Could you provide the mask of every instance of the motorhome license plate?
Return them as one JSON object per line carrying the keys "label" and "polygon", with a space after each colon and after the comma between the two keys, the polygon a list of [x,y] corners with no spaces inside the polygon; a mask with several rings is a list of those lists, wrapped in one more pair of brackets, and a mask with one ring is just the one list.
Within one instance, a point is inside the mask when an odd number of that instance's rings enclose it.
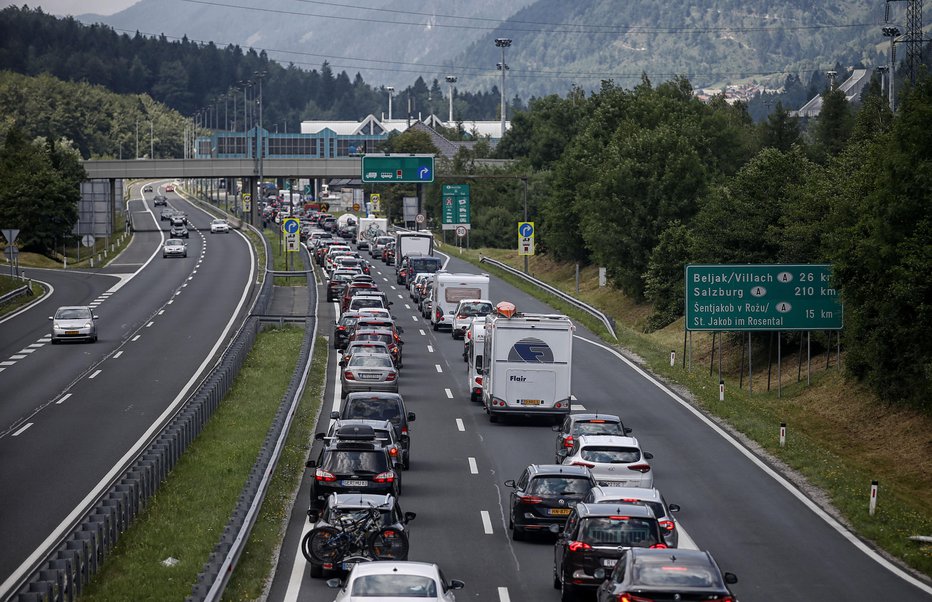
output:
{"label": "motorhome license plate", "polygon": [[549,515],[554,516],[566,516],[570,514],[571,510],[570,508],[550,508],[549,511]]}
{"label": "motorhome license plate", "polygon": [[538,406],[543,404],[543,400],[537,399],[523,399],[518,401],[523,405],[528,406]]}
{"label": "motorhome license plate", "polygon": [[368,482],[363,480],[343,480],[341,485],[348,487],[366,487],[368,484]]}

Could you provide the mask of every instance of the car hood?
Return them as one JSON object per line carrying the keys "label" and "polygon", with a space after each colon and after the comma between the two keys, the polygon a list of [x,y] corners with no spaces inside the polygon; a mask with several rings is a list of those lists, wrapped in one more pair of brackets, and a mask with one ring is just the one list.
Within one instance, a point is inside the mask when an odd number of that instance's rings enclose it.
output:
{"label": "car hood", "polygon": [[83,319],[65,319],[67,320],[56,319],[54,320],[55,324],[62,328],[78,328],[82,327],[89,322],[93,323],[93,320],[89,318]]}

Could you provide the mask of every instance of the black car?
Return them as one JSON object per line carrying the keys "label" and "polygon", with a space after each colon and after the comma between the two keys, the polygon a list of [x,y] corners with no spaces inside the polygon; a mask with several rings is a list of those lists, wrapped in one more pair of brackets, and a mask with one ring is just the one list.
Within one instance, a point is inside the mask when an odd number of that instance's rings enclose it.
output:
{"label": "black car", "polygon": [[147,185],[143,188],[143,192],[153,192],[153,188],[151,185]]}
{"label": "black car", "polygon": [[735,598],[727,585],[737,583],[737,576],[727,572],[723,574],[710,554],[706,551],[630,548],[622,552],[609,578],[597,590],[597,602],[616,602],[620,600],[681,600],[686,601],[699,600],[713,602],[734,602]]}
{"label": "black car", "polygon": [[354,326],[360,315],[359,312],[351,311],[347,311],[342,314],[340,318],[335,324],[333,336],[333,345],[335,349],[341,350],[346,348],[349,338]]}
{"label": "black car", "polygon": [[572,449],[575,438],[582,435],[609,435],[626,436],[632,432],[631,428],[625,426],[622,421],[617,415],[590,413],[575,413],[566,416],[560,425],[555,425],[551,428],[557,433],[555,456],[557,462],[562,462],[563,456],[558,452]]}
{"label": "black car", "polygon": [[161,211],[160,216],[160,221],[170,220],[174,214],[174,211],[167,207]]}
{"label": "black car", "polygon": [[[390,495],[380,495],[353,493],[351,494],[333,494],[328,498],[326,505],[322,511],[312,508],[308,510],[308,519],[315,527],[330,526],[336,525],[346,519],[357,519],[361,513],[377,508],[381,516],[380,527],[389,527],[406,534],[407,530],[406,525],[417,517],[415,512],[403,512],[396,498]],[[310,561],[310,577],[315,578],[327,577],[330,571],[344,571],[351,567],[323,565]],[[402,561],[407,560],[407,552],[404,556],[396,559]]]}
{"label": "black car", "polygon": [[416,417],[415,413],[406,411],[404,400],[400,394],[384,392],[356,392],[348,394],[341,406],[340,411],[331,412],[331,419],[348,419],[389,420],[394,426],[396,433],[395,440],[401,444],[404,455],[403,460],[404,469],[410,468],[410,442],[409,423],[415,421]]}
{"label": "black car", "polygon": [[168,201],[167,197],[159,194],[153,198],[153,202],[154,206],[167,206]]}
{"label": "black car", "polygon": [[550,525],[562,525],[575,505],[582,500],[596,484],[589,470],[585,466],[541,465],[532,464],[525,469],[518,480],[507,480],[504,484],[513,489],[510,495],[510,507],[509,526],[513,540],[522,540],[531,532],[549,532]]}
{"label": "black car", "polygon": [[395,470],[388,449],[377,438],[373,430],[368,427],[354,426],[347,428],[356,432],[338,432],[338,438],[330,440],[323,446],[316,460],[309,460],[305,466],[314,469],[314,478],[311,482],[310,491],[310,508],[322,508],[331,494],[359,492],[398,496],[400,492],[400,473]]}
{"label": "black car", "polygon": [[579,503],[571,512],[562,531],[554,524],[551,531],[559,532],[554,551],[553,585],[555,589],[561,590],[561,600],[565,602],[577,599],[577,595],[585,591],[594,591],[602,582],[608,570],[614,567],[622,551],[629,547],[666,548],[660,526],[652,510],[646,506],[627,504],[589,504]]}
{"label": "black car", "polygon": [[170,238],[189,238],[189,232],[186,227],[182,224],[174,224],[174,222],[170,230]]}

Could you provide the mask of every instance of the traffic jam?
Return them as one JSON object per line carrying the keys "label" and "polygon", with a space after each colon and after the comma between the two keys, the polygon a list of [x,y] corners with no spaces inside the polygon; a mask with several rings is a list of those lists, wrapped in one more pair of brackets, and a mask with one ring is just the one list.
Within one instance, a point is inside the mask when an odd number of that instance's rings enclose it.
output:
{"label": "traffic jam", "polygon": [[[682,533],[675,516],[680,506],[668,502],[654,484],[653,458],[619,416],[584,411],[570,391],[575,327],[566,315],[522,312],[511,301],[490,299],[488,274],[447,272],[428,232],[398,231],[390,234],[385,218],[354,218],[347,236],[346,219],[319,212],[304,219],[301,237],[322,275],[325,298],[337,308],[330,343],[337,354],[339,408],[329,413],[330,425],[317,434],[307,465],[311,480],[308,517],[311,527],[302,538],[301,548],[311,579],[325,579],[340,601],[359,598],[452,600],[466,584],[443,574],[456,568],[408,560],[410,527],[417,513],[404,511],[404,475],[411,467],[412,430],[418,414],[405,404],[401,375],[404,367],[404,328],[397,325],[392,310],[402,287],[410,299],[403,304],[419,315],[425,328],[450,336],[461,347],[470,402],[481,406],[490,423],[551,425],[554,441],[552,450],[503,484],[508,503],[503,507],[511,540],[553,544],[553,585],[561,600],[645,602],[664,600],[736,601],[729,586],[737,582],[736,575],[721,570],[710,553],[700,550]],[[394,277],[392,296],[379,286]]]}

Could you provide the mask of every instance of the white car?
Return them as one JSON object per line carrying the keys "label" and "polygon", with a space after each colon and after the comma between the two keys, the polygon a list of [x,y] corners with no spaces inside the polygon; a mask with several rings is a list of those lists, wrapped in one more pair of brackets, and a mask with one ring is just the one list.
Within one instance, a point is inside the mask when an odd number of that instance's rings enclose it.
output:
{"label": "white car", "polygon": [[458,304],[454,312],[451,334],[453,339],[463,338],[473,318],[487,316],[493,312],[493,305],[491,301],[486,299],[463,299]]}
{"label": "white car", "polygon": [[217,232],[229,233],[230,229],[229,225],[226,220],[222,219],[216,219],[212,220],[210,228],[211,233],[219,233]]}
{"label": "white car", "polygon": [[165,241],[163,248],[163,258],[166,258],[170,256],[181,257],[187,257],[187,252],[186,243],[180,239],[171,238]]}
{"label": "white car", "polygon": [[562,464],[583,466],[589,468],[599,486],[610,487],[640,487],[649,488],[653,487],[653,474],[650,464],[646,461],[653,458],[652,454],[642,451],[637,439],[632,437],[605,435],[583,435],[576,438],[572,448],[556,452],[563,457]]}
{"label": "white car", "polygon": [[345,581],[333,579],[327,581],[328,586],[339,590],[334,602],[361,602],[376,599],[397,602],[414,602],[433,601],[451,602],[455,600],[454,590],[462,589],[465,584],[458,579],[447,580],[437,565],[429,563],[401,561],[374,561],[355,564]]}

